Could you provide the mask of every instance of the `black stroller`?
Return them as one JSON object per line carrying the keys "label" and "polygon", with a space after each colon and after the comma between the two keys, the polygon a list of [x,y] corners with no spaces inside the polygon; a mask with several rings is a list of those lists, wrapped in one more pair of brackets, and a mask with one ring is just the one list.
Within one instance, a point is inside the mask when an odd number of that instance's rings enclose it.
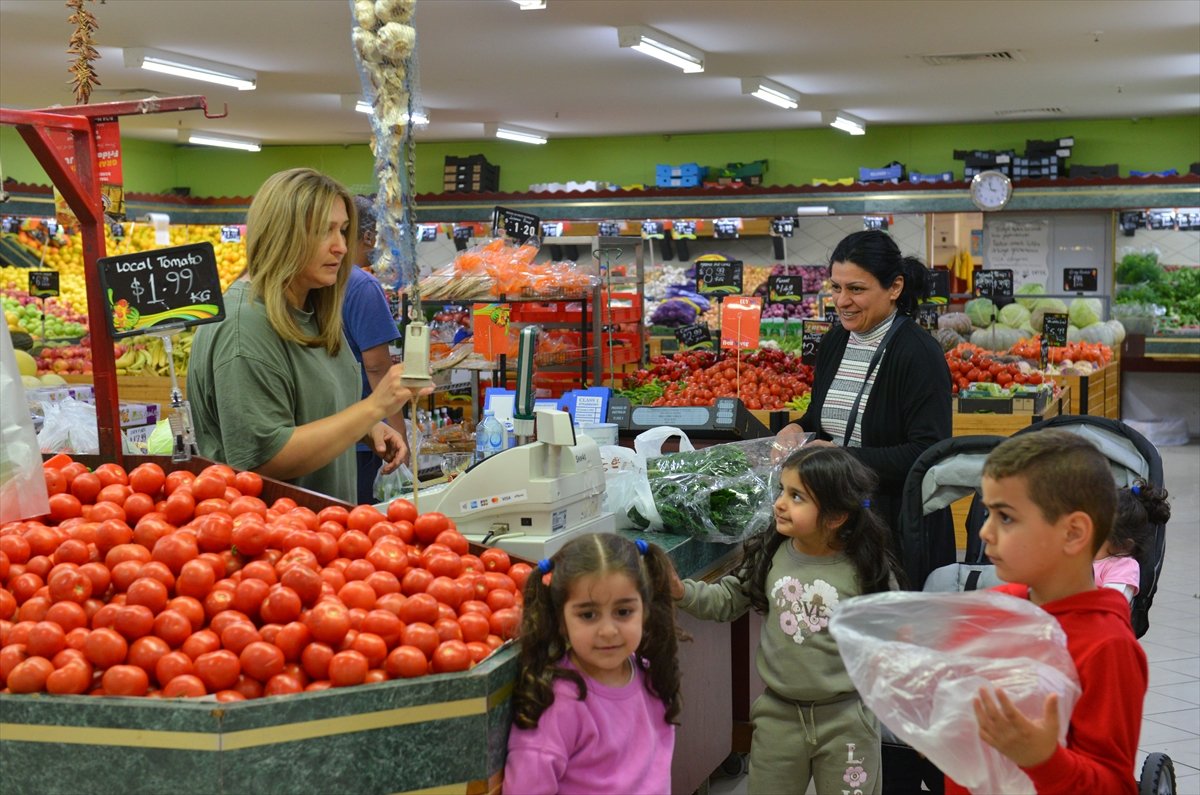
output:
{"label": "black stroller", "polygon": [[[922,584],[925,591],[968,590],[989,587],[999,583],[985,554],[978,534],[986,518],[979,492],[984,459],[1006,437],[981,435],[949,438],[926,450],[913,466],[906,481],[897,536],[901,560],[910,584]],[[1020,434],[1053,427],[1082,435],[1092,441],[1108,458],[1118,487],[1126,487],[1140,477],[1160,488],[1163,484],[1162,461],[1155,447],[1143,436],[1119,421],[1085,415],[1064,415],[1028,426]],[[884,795],[918,792],[923,781],[931,792],[943,791],[942,773],[885,729],[882,759]],[[1155,525],[1153,541],[1140,557],[1140,587],[1131,604],[1131,624],[1139,639],[1149,629],[1149,610],[1157,588],[1165,553],[1165,525]],[[955,563],[954,538],[927,538],[923,529],[923,517],[964,497],[974,495],[966,521],[967,545],[963,563]],[[1143,764],[1139,781],[1140,793],[1175,794],[1174,769],[1168,755],[1151,752]]]}

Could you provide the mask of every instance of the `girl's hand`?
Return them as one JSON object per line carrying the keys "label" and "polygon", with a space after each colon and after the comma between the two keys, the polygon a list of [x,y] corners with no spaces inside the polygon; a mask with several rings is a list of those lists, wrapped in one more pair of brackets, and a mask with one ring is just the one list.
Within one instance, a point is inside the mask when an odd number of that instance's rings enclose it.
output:
{"label": "girl's hand", "polygon": [[1042,720],[1030,720],[1021,713],[1002,690],[995,689],[995,701],[984,687],[973,701],[975,714],[980,728],[980,738],[989,745],[995,748],[1022,768],[1028,768],[1043,763],[1051,757],[1058,745],[1059,721],[1057,705],[1058,697],[1054,693],[1045,698]]}

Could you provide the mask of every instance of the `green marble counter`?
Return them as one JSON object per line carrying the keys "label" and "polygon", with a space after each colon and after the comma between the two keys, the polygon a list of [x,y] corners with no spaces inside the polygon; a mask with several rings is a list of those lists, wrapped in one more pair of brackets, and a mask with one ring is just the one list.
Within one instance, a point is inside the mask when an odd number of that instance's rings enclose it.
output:
{"label": "green marble counter", "polygon": [[[489,793],[498,790],[508,733],[510,697],[517,667],[515,649],[508,646],[469,672],[228,704],[213,701],[0,695],[0,781],[5,795],[68,793],[280,793],[353,792],[357,795],[426,791]],[[622,533],[632,539],[643,537],[667,550],[682,577],[707,577],[731,567],[738,548],[667,534]],[[721,650],[699,637],[681,648],[681,657],[695,665]],[[694,769],[705,778],[725,756],[715,751]],[[679,742],[709,727],[706,722],[684,722]]]}

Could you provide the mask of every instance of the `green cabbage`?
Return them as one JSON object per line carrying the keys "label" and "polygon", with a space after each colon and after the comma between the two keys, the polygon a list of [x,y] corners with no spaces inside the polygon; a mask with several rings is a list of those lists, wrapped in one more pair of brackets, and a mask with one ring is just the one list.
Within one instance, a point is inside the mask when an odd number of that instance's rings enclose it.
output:
{"label": "green cabbage", "polygon": [[157,423],[147,440],[147,454],[152,455],[172,455],[174,451],[174,437],[167,419],[163,419]]}
{"label": "green cabbage", "polygon": [[1068,312],[1067,306],[1061,299],[1053,298],[1040,299],[1035,302],[1035,308],[1031,311],[1030,324],[1035,330],[1040,331],[1043,327],[1043,316],[1047,313],[1052,313],[1064,314]]}
{"label": "green cabbage", "polygon": [[1068,310],[1068,316],[1070,325],[1078,327],[1082,329],[1102,321],[1102,304],[1099,298],[1077,298],[1072,301]]}
{"label": "green cabbage", "polygon": [[1082,341],[1090,343],[1101,343],[1111,348],[1114,344],[1114,334],[1112,329],[1104,322],[1097,322],[1081,328],[1079,332],[1079,336]]}
{"label": "green cabbage", "polygon": [[965,306],[965,312],[970,319],[973,325],[977,327],[986,327],[992,323],[995,315],[996,309],[995,305],[989,298],[978,298],[967,302]]}
{"label": "green cabbage", "polygon": [[1019,303],[1014,303],[1005,306],[1000,310],[999,317],[999,321],[1007,325],[1018,329],[1029,323],[1031,310]]}
{"label": "green cabbage", "polygon": [[985,328],[978,329],[971,335],[970,342],[975,345],[988,350],[1000,352],[1005,352],[1021,340],[1022,335],[1020,331],[997,322]]}
{"label": "green cabbage", "polygon": [[1023,298],[1018,296],[1039,295],[1044,295],[1046,291],[1044,284],[1030,282],[1024,284],[1015,290],[1016,302],[1031,312],[1036,307],[1037,299],[1031,298]]}
{"label": "green cabbage", "polygon": [[1114,347],[1122,344],[1126,336],[1126,330],[1121,321],[1115,319],[1111,319],[1105,323],[1107,324],[1113,332],[1114,340]]}
{"label": "green cabbage", "polygon": [[938,318],[938,328],[951,330],[965,337],[971,334],[973,329],[973,325],[970,319],[965,313],[957,312],[949,312],[942,315]]}

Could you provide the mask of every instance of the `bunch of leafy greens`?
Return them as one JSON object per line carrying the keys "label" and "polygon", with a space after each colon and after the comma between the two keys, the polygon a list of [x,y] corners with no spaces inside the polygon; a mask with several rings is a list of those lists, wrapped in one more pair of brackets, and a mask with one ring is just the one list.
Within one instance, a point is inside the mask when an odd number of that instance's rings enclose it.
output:
{"label": "bunch of leafy greens", "polygon": [[1153,252],[1130,252],[1123,257],[1116,271],[1116,280],[1118,284],[1126,284],[1130,285],[1160,282],[1165,278],[1165,272],[1158,262],[1158,255]]}
{"label": "bunch of leafy greens", "polygon": [[[670,454],[648,461],[647,474],[655,505],[662,518],[664,527],[671,532],[709,538],[742,539],[751,530],[756,513],[770,497],[768,484],[765,479],[754,472],[744,451],[735,444],[722,444],[695,451]],[[649,521],[632,508],[629,517],[641,528],[649,527]]]}
{"label": "bunch of leafy greens", "polygon": [[649,405],[661,397],[665,391],[664,383],[658,379],[654,379],[634,388],[618,390],[615,395],[628,398],[633,405]]}

